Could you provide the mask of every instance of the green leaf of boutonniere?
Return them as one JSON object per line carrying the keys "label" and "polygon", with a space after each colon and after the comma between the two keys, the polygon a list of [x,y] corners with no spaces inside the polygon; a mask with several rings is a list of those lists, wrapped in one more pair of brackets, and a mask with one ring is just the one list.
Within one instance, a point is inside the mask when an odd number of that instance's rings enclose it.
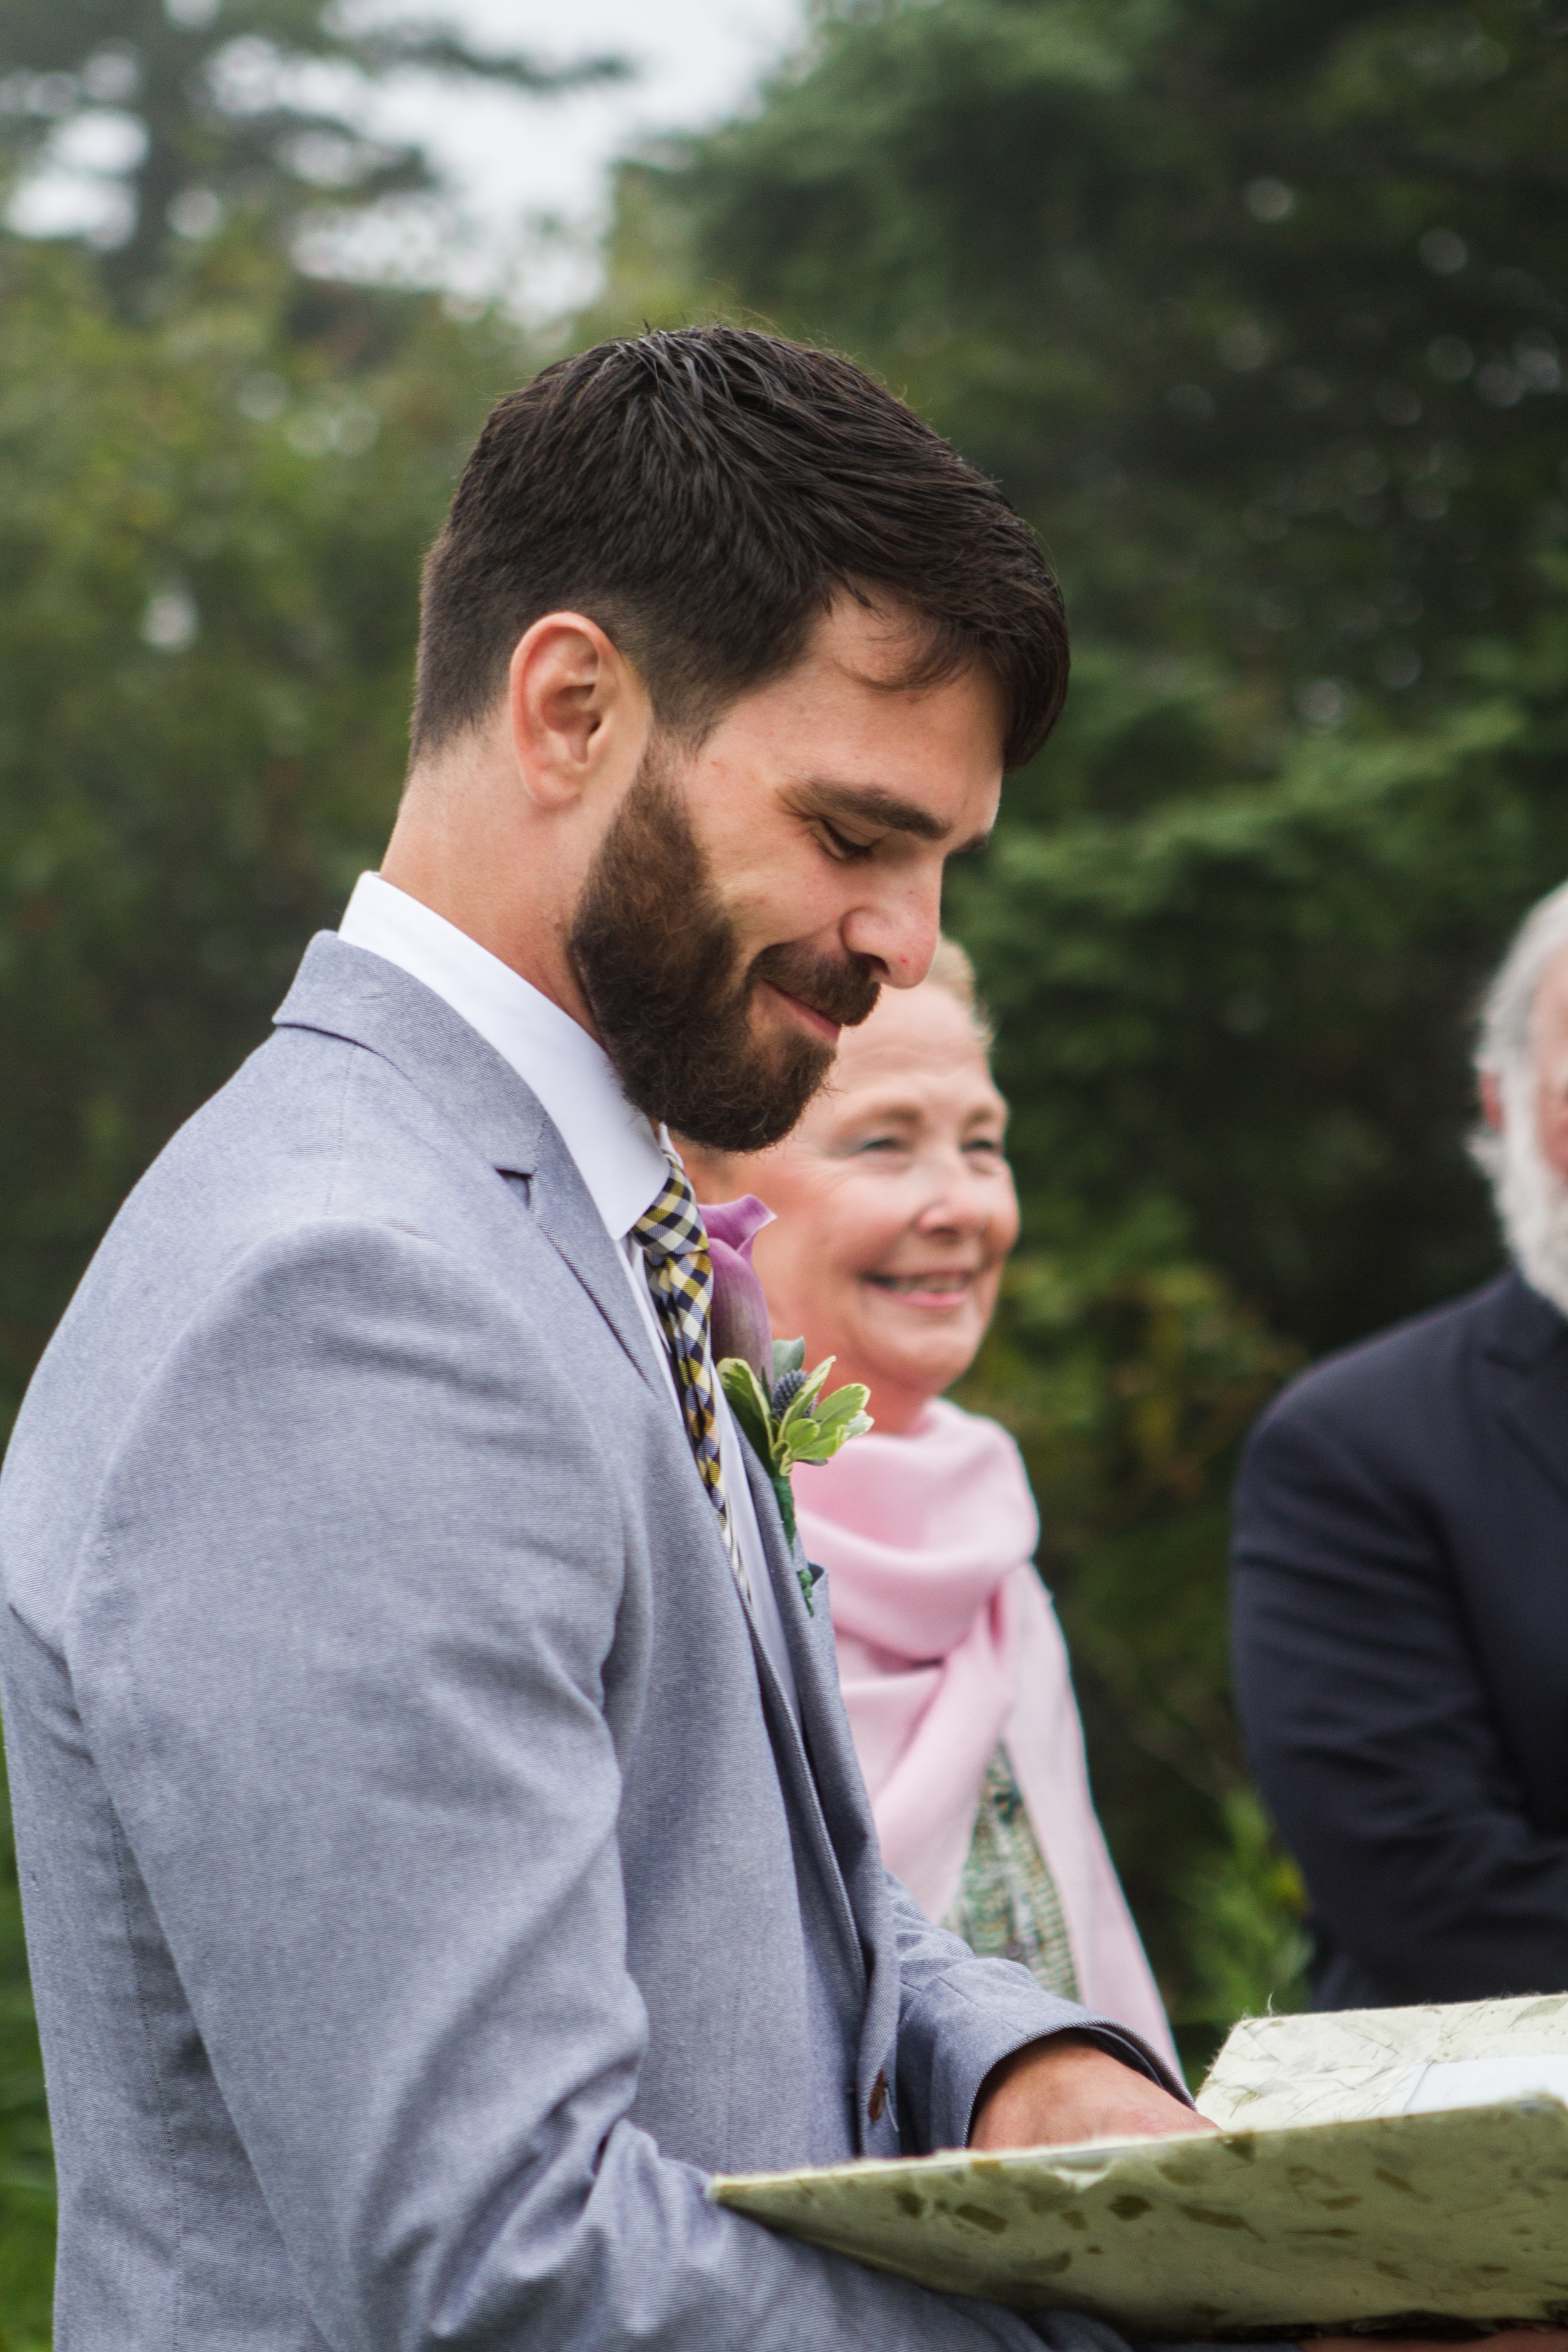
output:
{"label": "green leaf of boutonniere", "polygon": [[721,1360],[718,1371],[727,1397],[742,1430],[764,1463],[771,1465],[771,1445],[770,1399],[752,1367],[740,1359],[729,1358]]}
{"label": "green leaf of boutonniere", "polygon": [[[859,1383],[849,1383],[825,1396],[822,1391],[835,1359],[830,1357],[806,1373],[804,1338],[773,1344],[773,1382],[769,1389],[752,1366],[737,1358],[724,1358],[717,1368],[721,1385],[738,1421],[769,1473],[779,1504],[786,1538],[793,1546],[797,1528],[789,1475],[797,1462],[822,1463],[831,1459],[846,1442],[874,1426],[865,1409],[869,1391]],[[808,1578],[800,1579],[807,1612],[816,1614]]]}

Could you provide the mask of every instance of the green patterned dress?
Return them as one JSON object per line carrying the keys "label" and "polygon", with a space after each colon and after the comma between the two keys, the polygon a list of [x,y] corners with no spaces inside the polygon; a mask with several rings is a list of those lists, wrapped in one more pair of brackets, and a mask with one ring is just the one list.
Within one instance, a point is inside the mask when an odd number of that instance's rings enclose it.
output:
{"label": "green patterned dress", "polygon": [[1060,1897],[1039,1845],[1005,1746],[999,1746],[987,1768],[969,1850],[957,1894],[942,1924],[964,1938],[978,1956],[1005,1958],[1026,1965],[1046,1990],[1076,2000],[1080,1994],[1069,1937]]}

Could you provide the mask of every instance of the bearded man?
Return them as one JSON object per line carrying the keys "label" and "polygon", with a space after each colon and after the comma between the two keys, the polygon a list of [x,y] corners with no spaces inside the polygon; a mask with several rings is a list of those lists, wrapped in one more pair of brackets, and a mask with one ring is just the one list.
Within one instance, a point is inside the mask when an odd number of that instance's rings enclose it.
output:
{"label": "bearded man", "polygon": [[1233,1616],[1237,1692],[1255,1770],[1312,1897],[1315,2005],[1328,2010],[1568,1990],[1568,885],[1530,913],[1492,983],[1482,1014],[1478,1065],[1485,1128],[1474,1149],[1490,1181],[1512,1267],[1481,1289],[1319,1365],[1274,1402],[1250,1440],[1237,1494]]}
{"label": "bearded man", "polygon": [[[116,1220],[34,1380],[0,1490],[5,1720],[61,2191],[57,2352],[458,2352],[977,2351],[1038,2341],[1031,2324],[776,2236],[708,2200],[711,2171],[1202,2126],[1147,2048],[931,1927],[883,1869],[837,1694],[828,1616],[714,1381],[705,1232],[662,1123],[728,1152],[776,1140],[828,1073],[839,1028],[928,970],[946,857],[985,838],[1005,767],[1032,756],[1061,706],[1068,653],[1059,596],[1035,541],[992,484],[848,362],[752,332],[653,333],[565,361],[499,405],[427,564],[411,769],[385,862],[307,955],[269,1042],[173,1141]],[[1105,2341],[1068,2315],[1039,2324],[1050,2342]]]}

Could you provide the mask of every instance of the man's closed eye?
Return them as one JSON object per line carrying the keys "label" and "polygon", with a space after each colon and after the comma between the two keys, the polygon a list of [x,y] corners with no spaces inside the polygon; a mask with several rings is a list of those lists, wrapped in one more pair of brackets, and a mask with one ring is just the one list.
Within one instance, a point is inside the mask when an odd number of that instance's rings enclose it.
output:
{"label": "man's closed eye", "polygon": [[877,842],[859,842],[846,835],[826,819],[819,822],[824,846],[837,862],[846,863],[862,862],[873,856]]}

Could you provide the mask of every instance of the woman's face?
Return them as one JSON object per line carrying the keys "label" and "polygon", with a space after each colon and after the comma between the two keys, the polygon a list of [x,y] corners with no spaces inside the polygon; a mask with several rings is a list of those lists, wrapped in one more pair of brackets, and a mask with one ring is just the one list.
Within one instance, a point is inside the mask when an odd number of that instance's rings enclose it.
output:
{"label": "woman's face", "polygon": [[1004,1148],[1006,1111],[967,1013],[950,994],[928,982],[910,992],[885,991],[866,1024],[843,1033],[833,1078],[784,1143],[726,1168],[726,1176],[761,1196],[778,1214],[753,1248],[776,1336],[805,1335],[808,1367],[830,1353],[838,1359],[829,1382],[865,1381],[879,1427],[897,1433],[970,1365],[994,1311],[1002,1264],[1016,1237],[1019,1212]]}

